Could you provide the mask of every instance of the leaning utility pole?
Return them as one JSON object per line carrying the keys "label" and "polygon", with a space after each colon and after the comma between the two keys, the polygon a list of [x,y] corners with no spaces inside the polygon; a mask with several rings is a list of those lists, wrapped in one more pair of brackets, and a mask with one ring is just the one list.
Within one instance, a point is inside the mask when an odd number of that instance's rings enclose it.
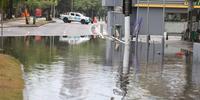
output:
{"label": "leaning utility pole", "polygon": [[123,12],[125,16],[125,45],[124,54],[123,63],[123,67],[124,71],[122,72],[127,73],[129,65],[129,61],[130,49],[130,15],[132,12],[131,8],[132,10],[132,0],[123,0]]}

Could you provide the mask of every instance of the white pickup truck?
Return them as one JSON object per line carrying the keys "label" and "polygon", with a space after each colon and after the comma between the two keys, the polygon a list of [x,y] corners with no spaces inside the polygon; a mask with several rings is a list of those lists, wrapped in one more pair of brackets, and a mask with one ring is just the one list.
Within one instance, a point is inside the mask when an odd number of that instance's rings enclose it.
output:
{"label": "white pickup truck", "polygon": [[83,15],[83,14],[75,12],[70,12],[67,14],[61,14],[60,17],[65,23],[71,23],[72,21],[75,22],[79,22],[83,24],[88,24],[92,22],[90,18]]}

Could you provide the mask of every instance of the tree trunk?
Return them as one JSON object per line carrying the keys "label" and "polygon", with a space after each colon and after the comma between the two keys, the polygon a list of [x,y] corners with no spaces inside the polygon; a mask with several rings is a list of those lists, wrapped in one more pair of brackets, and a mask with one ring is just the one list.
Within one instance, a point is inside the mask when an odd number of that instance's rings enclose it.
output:
{"label": "tree trunk", "polygon": [[9,6],[8,10],[8,14],[7,18],[10,19],[12,18],[13,12],[13,0],[9,0],[9,4],[8,8]]}
{"label": "tree trunk", "polygon": [[51,13],[51,9],[47,9],[46,20],[48,21],[52,20],[51,15],[50,17]]}
{"label": "tree trunk", "polygon": [[29,24],[28,15],[28,11],[26,6],[24,10],[25,20],[26,24]]}
{"label": "tree trunk", "polygon": [[29,24],[28,17],[26,15],[25,18],[26,24]]}

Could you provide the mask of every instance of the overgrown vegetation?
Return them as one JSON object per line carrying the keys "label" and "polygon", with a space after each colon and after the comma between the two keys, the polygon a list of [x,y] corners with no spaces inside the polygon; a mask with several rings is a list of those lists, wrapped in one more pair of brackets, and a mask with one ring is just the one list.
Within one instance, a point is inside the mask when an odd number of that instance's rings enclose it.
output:
{"label": "overgrown vegetation", "polygon": [[23,93],[24,83],[22,78],[22,74],[20,64],[17,60],[7,55],[4,55],[0,54],[0,62],[1,60],[0,65],[0,100],[23,100]]}
{"label": "overgrown vegetation", "polygon": [[105,10],[102,6],[101,4],[102,0],[61,0],[58,2],[58,6],[57,6],[59,13],[65,13],[71,11],[80,12],[85,14],[90,17],[99,16],[104,16],[105,14]]}
{"label": "overgrown vegetation", "polygon": [[84,12],[89,16],[93,17],[94,16],[101,15],[102,10],[104,10],[101,5],[101,0],[74,0],[74,9],[75,11]]}
{"label": "overgrown vegetation", "polygon": [[51,14],[53,17],[54,6],[56,11],[56,13],[54,14],[58,15],[61,13],[65,13],[70,11],[74,11],[83,13],[90,17],[97,16],[104,16],[105,14],[105,10],[101,5],[102,0],[1,0],[0,3],[0,7],[1,13],[4,12],[4,18],[6,19],[10,19],[14,14],[16,18],[17,17],[21,16],[24,11],[25,13],[25,9],[27,9],[32,17],[33,15],[34,17],[34,12],[36,8],[41,8],[43,12],[43,16],[44,16],[48,19],[46,20],[50,20]]}
{"label": "overgrown vegetation", "polygon": [[34,16],[34,12],[35,8],[40,8],[44,10],[45,11],[50,12],[52,10],[52,6],[56,6],[58,1],[59,0],[1,0],[0,2],[0,6],[1,14],[3,11],[4,17],[5,19],[9,19],[12,18],[13,15],[15,15],[15,17],[21,16],[21,14],[26,10],[24,9],[28,9],[28,11],[32,14],[30,15]]}
{"label": "overgrown vegetation", "polygon": [[35,14],[34,13],[36,8],[38,8],[42,9],[43,13],[43,16],[45,16],[47,20],[51,20],[51,18],[53,15],[52,11],[53,13],[53,7],[56,6],[57,6],[57,4],[58,0],[27,0],[25,3],[29,9],[29,11],[31,14],[31,16],[35,16]]}

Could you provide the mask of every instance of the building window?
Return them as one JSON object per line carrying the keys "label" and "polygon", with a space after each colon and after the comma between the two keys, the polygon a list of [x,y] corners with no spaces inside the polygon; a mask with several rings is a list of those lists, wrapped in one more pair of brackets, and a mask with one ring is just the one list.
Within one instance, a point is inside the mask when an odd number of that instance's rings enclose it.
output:
{"label": "building window", "polygon": [[165,17],[165,21],[172,22],[186,22],[187,20],[187,13],[166,13]]}

